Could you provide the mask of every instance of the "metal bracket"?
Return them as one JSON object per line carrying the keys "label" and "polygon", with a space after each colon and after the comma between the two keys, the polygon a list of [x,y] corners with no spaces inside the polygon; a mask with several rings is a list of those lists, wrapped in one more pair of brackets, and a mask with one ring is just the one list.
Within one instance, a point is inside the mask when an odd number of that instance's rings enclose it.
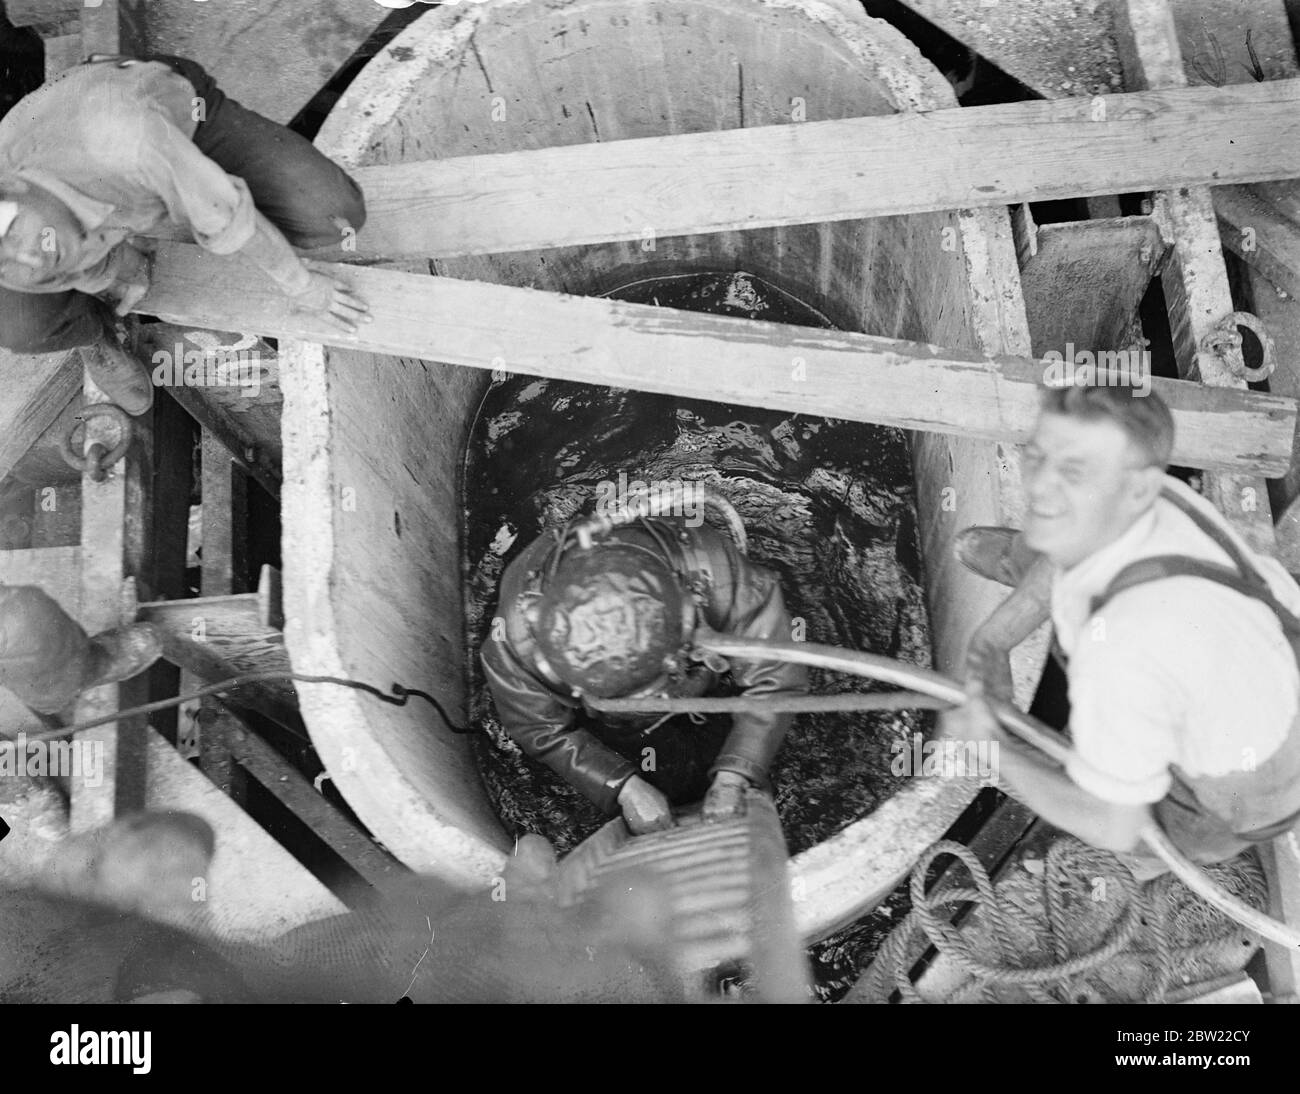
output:
{"label": "metal bracket", "polygon": [[[88,405],[77,414],[70,429],[59,441],[58,451],[66,463],[74,469],[84,474],[89,473],[93,481],[102,482],[107,476],[108,469],[125,457],[133,439],[133,432],[131,418],[117,405],[109,403],[96,403]],[[91,444],[84,455],[77,455],[73,439],[79,428],[92,418],[109,418],[118,426],[119,439],[116,445],[110,449],[97,442]]]}
{"label": "metal bracket", "polygon": [[[1201,340],[1201,349],[1216,354],[1234,374],[1238,375],[1248,383],[1257,383],[1267,379],[1274,370],[1276,363],[1274,342],[1261,321],[1251,313],[1236,310],[1219,321]],[[1242,345],[1241,327],[1250,330],[1260,343],[1262,354],[1261,365],[1254,367],[1246,366],[1240,352]]]}

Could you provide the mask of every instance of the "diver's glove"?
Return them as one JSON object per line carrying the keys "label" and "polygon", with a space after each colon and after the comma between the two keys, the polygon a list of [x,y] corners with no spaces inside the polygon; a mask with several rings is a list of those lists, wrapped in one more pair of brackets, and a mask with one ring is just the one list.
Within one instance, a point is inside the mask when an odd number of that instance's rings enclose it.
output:
{"label": "diver's glove", "polygon": [[744,816],[746,803],[745,795],[750,785],[749,780],[734,772],[724,770],[717,773],[704,799],[702,807],[702,817],[707,822],[719,822]]}

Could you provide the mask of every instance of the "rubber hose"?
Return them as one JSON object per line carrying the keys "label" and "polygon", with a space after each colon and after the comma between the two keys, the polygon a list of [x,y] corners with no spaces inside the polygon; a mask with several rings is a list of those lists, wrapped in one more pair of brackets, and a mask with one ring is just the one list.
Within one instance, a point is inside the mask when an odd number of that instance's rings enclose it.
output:
{"label": "rubber hose", "polygon": [[[870,678],[919,691],[958,705],[966,700],[966,692],[956,680],[930,669],[909,665],[876,655],[816,644],[775,642],[740,639],[700,629],[692,639],[700,649],[730,657],[778,659]],[[1283,945],[1300,949],[1300,931],[1263,914],[1225,891],[1173,846],[1153,820],[1140,834],[1143,841],[1185,885],[1212,906],[1255,933]],[[1001,700],[990,700],[991,709],[1003,727],[1062,765],[1080,762],[1071,749],[1037,720]]]}

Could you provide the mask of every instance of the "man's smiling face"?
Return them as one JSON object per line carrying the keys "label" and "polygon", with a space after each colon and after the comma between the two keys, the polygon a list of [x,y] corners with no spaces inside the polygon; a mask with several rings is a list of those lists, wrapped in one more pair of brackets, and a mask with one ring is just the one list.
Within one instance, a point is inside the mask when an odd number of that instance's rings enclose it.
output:
{"label": "man's smiling face", "polygon": [[1160,470],[1150,465],[1119,424],[1104,418],[1089,420],[1044,411],[1024,452],[1023,477],[1027,508],[1024,532],[1026,545],[1045,554],[1058,565],[1068,569],[1122,535],[1150,505],[1159,489]]}
{"label": "man's smiling face", "polygon": [[18,197],[16,209],[7,203],[0,203],[0,208],[8,208],[13,214],[0,240],[0,270],[7,281],[29,281],[37,283],[59,272],[74,268],[86,237],[81,225],[70,209],[51,195],[34,186]]}

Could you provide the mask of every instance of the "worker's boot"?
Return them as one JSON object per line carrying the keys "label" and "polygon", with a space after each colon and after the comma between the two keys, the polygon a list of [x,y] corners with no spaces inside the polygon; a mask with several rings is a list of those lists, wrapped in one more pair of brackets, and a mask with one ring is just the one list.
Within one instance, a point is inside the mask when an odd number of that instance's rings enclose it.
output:
{"label": "worker's boot", "polygon": [[91,638],[50,596],[35,586],[0,586],[0,683],[35,713],[52,716],[68,709],[81,693],[90,688],[127,679],[144,670],[162,655],[161,636],[154,625],[145,623],[120,627]]}
{"label": "worker's boot", "polygon": [[134,623],[103,632],[90,639],[92,658],[92,674],[83,689],[124,681],[146,670],[163,656],[162,633],[152,623]]}
{"label": "worker's boot", "polygon": [[153,405],[154,389],[149,368],[124,347],[113,324],[106,322],[103,334],[94,344],[80,348],[84,363],[94,382],[107,397],[130,416],[141,416]]}
{"label": "worker's boot", "polygon": [[954,545],[955,556],[969,569],[983,577],[1015,588],[1040,554],[1026,546],[1021,531],[1012,528],[975,526],[965,529],[957,535]]}

